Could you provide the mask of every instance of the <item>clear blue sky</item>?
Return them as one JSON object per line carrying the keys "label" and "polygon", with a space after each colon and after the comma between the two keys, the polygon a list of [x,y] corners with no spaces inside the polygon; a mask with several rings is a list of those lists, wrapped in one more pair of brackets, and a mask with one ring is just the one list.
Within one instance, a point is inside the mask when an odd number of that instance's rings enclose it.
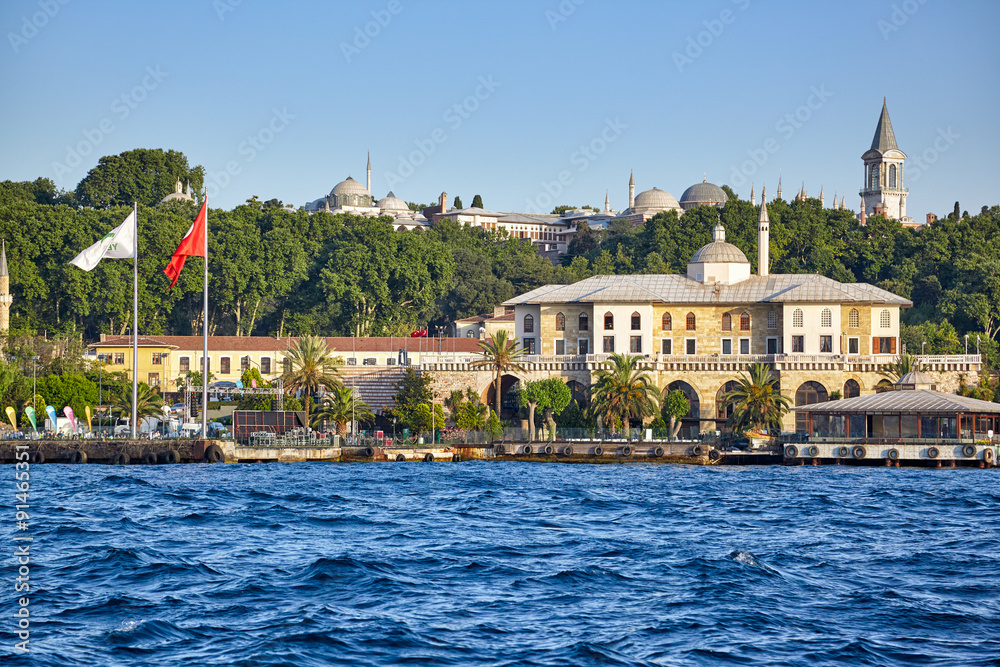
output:
{"label": "clear blue sky", "polygon": [[[677,196],[703,177],[749,196],[751,181],[773,192],[780,172],[787,200],[804,181],[810,195],[847,192],[847,206],[857,211],[863,171],[860,156],[870,146],[884,95],[899,145],[907,154],[908,213],[920,221],[926,212],[948,213],[957,199],[970,213],[1000,202],[1000,99],[1000,3],[993,1],[871,0],[828,3],[727,0],[693,3],[572,0],[473,2],[382,0],[351,2],[232,0],[189,0],[165,3],[74,0],[5,0],[1,5],[0,85],[3,89],[0,179],[53,178],[61,188],[72,189],[100,157],[140,147],[177,149],[208,170],[213,206],[230,208],[253,195],[302,206],[350,175],[363,182],[367,150],[372,154],[374,196],[392,191],[405,200],[429,203],[443,191],[469,205],[478,192],[489,209],[517,212],[556,203],[601,205],[608,189],[613,209],[626,207],[629,170],[634,170],[638,191],[656,186]],[[92,151],[75,164],[76,150]]]}

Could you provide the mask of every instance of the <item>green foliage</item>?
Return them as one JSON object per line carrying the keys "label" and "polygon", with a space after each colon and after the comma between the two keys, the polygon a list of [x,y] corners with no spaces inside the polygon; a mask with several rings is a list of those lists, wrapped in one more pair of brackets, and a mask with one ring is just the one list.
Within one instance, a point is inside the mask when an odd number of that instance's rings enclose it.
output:
{"label": "green foliage", "polygon": [[501,395],[502,377],[503,373],[523,372],[521,361],[525,354],[524,349],[518,346],[518,338],[508,339],[506,330],[499,330],[488,339],[478,343],[480,350],[480,358],[470,364],[474,368],[490,369],[494,376],[495,409],[499,415],[501,408]]}
{"label": "green foliage", "polygon": [[347,433],[347,424],[353,420],[362,423],[371,423],[375,418],[370,407],[357,393],[354,388],[345,386],[335,387],[324,399],[320,405],[312,424],[314,428],[325,422],[330,422],[336,425],[337,433],[342,436]]}
{"label": "green foliage", "polygon": [[[136,402],[137,421],[141,422],[146,417],[162,418],[163,408],[163,396],[145,383],[140,382],[137,387]],[[125,389],[119,389],[112,396],[110,403],[110,412],[122,418],[130,418],[132,410],[132,387]]]}
{"label": "green foliage", "polygon": [[740,434],[753,429],[780,429],[782,417],[791,405],[791,401],[779,392],[778,378],[766,364],[756,363],[738,375],[735,388],[723,394],[720,400],[720,407],[733,406],[733,412],[728,424],[734,433]]}
{"label": "green foliage", "polygon": [[461,199],[458,195],[454,199],[454,208],[459,209],[463,209],[464,207]]}
{"label": "green foliage", "polygon": [[669,422],[670,433],[669,434],[670,439],[676,438],[681,425],[680,420],[682,418],[690,412],[690,403],[685,393],[677,389],[667,392],[662,405],[660,413],[662,419]]}
{"label": "green foliage", "polygon": [[303,411],[303,404],[301,400],[297,397],[286,397],[284,400],[284,407],[283,405],[285,411]]}
{"label": "green foliage", "polygon": [[593,411],[602,417],[605,424],[614,423],[626,428],[632,419],[641,420],[656,414],[658,392],[650,376],[639,368],[642,357],[616,353],[611,355],[606,363],[608,367],[598,370],[594,373],[595,381],[591,396]]}
{"label": "green foliage", "polygon": [[13,406],[19,414],[25,404],[31,404],[31,378],[24,375],[17,366],[0,359],[0,411],[9,406]]}
{"label": "green foliage", "polygon": [[491,409],[490,415],[486,423],[486,434],[493,440],[501,439],[503,435],[503,426],[496,412]]}
{"label": "green foliage", "polygon": [[[57,412],[61,415],[63,407],[70,406],[75,414],[83,416],[85,405],[96,406],[98,399],[98,385],[82,374],[63,374],[59,375],[51,375],[38,379],[37,392],[43,396],[46,402],[56,408]],[[30,380],[28,380],[28,394],[30,397]],[[127,390],[131,393],[131,385]]]}
{"label": "green foliage", "polygon": [[339,361],[327,347],[325,339],[313,336],[304,336],[290,346],[285,358],[290,362],[290,368],[282,376],[284,390],[289,393],[302,392],[305,398],[306,417],[308,422],[312,395],[321,387],[332,389],[341,385],[338,373]]}
{"label": "green foliage", "polygon": [[[421,375],[413,368],[407,368],[403,377],[397,385],[392,413],[399,421],[402,426],[416,432],[422,431],[422,413],[419,406],[428,405],[432,399],[432,393],[430,389],[431,379],[429,375]],[[430,412],[428,407],[426,412],[428,421],[427,429],[429,429]],[[442,410],[442,426],[444,421]]]}
{"label": "green foliage", "polygon": [[519,404],[523,407],[528,407],[529,433],[528,442],[533,440],[535,429],[534,421],[536,409],[544,411],[546,421],[549,427],[550,438],[554,438],[556,423],[552,416],[561,413],[569,404],[572,399],[571,391],[565,383],[559,378],[550,378],[545,380],[531,381],[521,383],[518,396]]}
{"label": "green foliage", "polygon": [[190,183],[194,192],[201,193],[204,177],[202,167],[190,168],[186,157],[181,152],[156,149],[137,149],[119,154],[100,158],[97,166],[90,170],[76,188],[76,201],[83,206],[97,208],[107,208],[115,206],[131,206],[133,202],[149,207],[157,205],[164,197],[173,192],[178,178],[184,184]]}
{"label": "green foliage", "polygon": [[474,208],[484,208],[482,199],[480,195],[476,194],[472,202],[471,206]]}

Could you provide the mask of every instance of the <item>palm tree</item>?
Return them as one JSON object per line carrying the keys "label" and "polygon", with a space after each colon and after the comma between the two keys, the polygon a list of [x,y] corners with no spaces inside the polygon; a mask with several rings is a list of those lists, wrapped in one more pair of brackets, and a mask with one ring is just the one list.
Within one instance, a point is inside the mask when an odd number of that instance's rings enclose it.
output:
{"label": "palm tree", "polygon": [[[141,423],[145,417],[161,417],[163,413],[163,396],[148,384],[140,382],[137,387],[137,422]],[[121,386],[112,391],[110,399],[110,413],[118,414],[122,417],[131,417],[132,407],[132,386]]]}
{"label": "palm tree", "polygon": [[656,414],[658,390],[646,372],[639,370],[638,365],[642,357],[616,353],[609,356],[610,369],[601,369],[595,372],[596,381],[592,390],[592,406],[595,413],[614,423],[617,418],[627,428],[630,419],[640,419]]}
{"label": "palm tree", "polygon": [[487,368],[493,371],[495,378],[495,393],[496,413],[500,415],[501,405],[501,381],[503,373],[516,372],[526,372],[519,360],[525,355],[525,350],[519,347],[517,338],[508,339],[507,331],[502,329],[490,336],[488,340],[479,342],[482,358],[472,362],[471,367],[476,368]]}
{"label": "palm tree", "polygon": [[922,365],[916,356],[908,353],[904,353],[899,356],[896,361],[889,364],[878,371],[879,375],[887,379],[894,384],[902,377],[908,373],[922,370]]}
{"label": "palm tree", "polygon": [[289,348],[286,355],[286,360],[291,366],[282,376],[285,392],[294,393],[300,390],[305,393],[305,402],[306,422],[309,423],[309,415],[311,404],[311,396],[321,387],[332,389],[342,384],[338,374],[339,359],[332,356],[332,350],[328,349],[324,338],[313,336],[304,336]]}
{"label": "palm tree", "polygon": [[347,431],[347,423],[353,419],[364,422],[374,421],[374,416],[369,405],[355,393],[354,388],[341,385],[334,388],[323,401],[313,420],[313,427],[321,425],[324,421],[336,423],[337,435],[345,436]]}
{"label": "palm tree", "polygon": [[781,393],[777,386],[778,379],[767,365],[760,363],[750,365],[748,372],[743,372],[736,378],[736,387],[721,397],[721,407],[733,406],[734,410],[730,419],[730,425],[734,432],[741,433],[756,428],[770,429],[781,427],[782,416],[787,412],[791,405],[791,401]]}

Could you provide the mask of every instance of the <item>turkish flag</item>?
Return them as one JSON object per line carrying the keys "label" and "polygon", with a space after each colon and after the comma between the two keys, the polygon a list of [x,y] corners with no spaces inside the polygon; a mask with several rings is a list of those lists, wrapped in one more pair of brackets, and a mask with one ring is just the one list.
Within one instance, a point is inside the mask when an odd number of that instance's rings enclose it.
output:
{"label": "turkish flag", "polygon": [[409,337],[427,337],[428,333],[428,329],[421,329],[423,330],[418,330],[411,333]]}
{"label": "turkish flag", "polygon": [[176,284],[187,257],[191,256],[206,257],[205,241],[207,221],[207,198],[206,196],[200,211],[191,227],[183,238],[164,271],[171,280],[170,289]]}

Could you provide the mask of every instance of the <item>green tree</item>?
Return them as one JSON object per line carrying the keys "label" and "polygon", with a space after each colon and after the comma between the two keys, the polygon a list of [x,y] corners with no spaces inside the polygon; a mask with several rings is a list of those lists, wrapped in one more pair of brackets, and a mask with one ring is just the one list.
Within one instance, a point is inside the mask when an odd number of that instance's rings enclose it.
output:
{"label": "green tree", "polygon": [[669,436],[670,440],[675,440],[681,426],[680,419],[690,412],[690,403],[685,393],[677,389],[666,392],[661,410],[661,414],[664,419],[669,422]]}
{"label": "green tree", "polygon": [[508,339],[506,330],[499,330],[484,341],[479,341],[480,353],[481,357],[470,364],[474,368],[482,368],[491,370],[494,376],[495,408],[498,415],[501,409],[501,383],[503,373],[525,372],[520,360],[525,356],[525,350],[518,346],[518,338]]}
{"label": "green tree", "polygon": [[336,426],[337,434],[343,437],[347,432],[347,423],[353,420],[360,422],[367,423],[374,421],[374,416],[369,405],[358,396],[354,387],[342,386],[334,387],[323,400],[313,420],[313,426],[317,427],[324,422],[333,422]]}
{"label": "green tree", "polygon": [[[147,417],[163,418],[163,398],[161,394],[145,383],[139,382],[137,388],[136,400],[137,412],[137,422],[141,423]],[[131,418],[132,408],[132,391],[129,387],[115,390],[111,398],[110,407],[110,413],[118,415],[122,418]]]}
{"label": "green tree", "polygon": [[594,373],[596,380],[592,389],[592,407],[596,414],[602,415],[604,423],[621,423],[626,429],[631,419],[641,420],[656,414],[658,391],[647,373],[638,368],[643,357],[617,353],[610,355],[606,363],[610,368],[601,368]]}
{"label": "green tree", "polygon": [[497,440],[503,438],[503,426],[496,412],[497,411],[490,410],[490,415],[486,423],[486,432],[492,440]]}
{"label": "green tree", "polygon": [[[38,393],[42,395],[48,403],[54,406],[60,414],[63,407],[69,406],[73,409],[74,413],[82,416],[86,405],[97,405],[99,391],[97,384],[86,378],[84,374],[66,373],[57,375],[51,375],[39,379],[37,385]],[[30,397],[30,385],[27,392]]]}
{"label": "green tree", "polygon": [[163,198],[172,192],[178,179],[183,183],[189,183],[196,194],[202,191],[204,177],[203,168],[199,166],[192,169],[183,153],[171,150],[151,149],[136,149],[113,156],[103,156],[81,181],[76,188],[76,200],[80,205],[96,208],[107,208],[113,206],[131,206],[133,202],[149,207],[157,205]]}
{"label": "green tree", "polygon": [[554,439],[555,429],[553,414],[559,414],[567,407],[572,399],[571,393],[566,384],[556,377],[544,380],[530,381],[522,383],[518,394],[521,407],[528,407],[529,430],[528,441],[533,442],[535,432],[535,410],[544,410],[545,420],[549,427],[549,440]]}
{"label": "green tree", "polygon": [[[415,432],[422,431],[422,417],[418,415],[419,405],[429,405],[433,396],[430,386],[432,380],[429,375],[420,374],[416,369],[408,367],[397,385],[392,413],[399,421],[401,425]],[[430,416],[428,407],[428,429]]]}
{"label": "green tree", "polygon": [[490,411],[488,407],[480,401],[478,396],[462,402],[459,407],[454,420],[457,427],[467,431],[479,431],[485,428],[488,415]]}
{"label": "green tree", "polygon": [[472,202],[472,207],[477,208],[484,208],[482,199],[480,195],[476,194]]}
{"label": "green tree", "polygon": [[916,356],[908,353],[897,356],[897,360],[878,370],[879,375],[888,380],[894,384],[902,377],[911,372],[922,370],[922,365]]}
{"label": "green tree", "polygon": [[459,209],[464,209],[461,198],[457,195],[454,199],[454,208]]}
{"label": "green tree", "polygon": [[721,397],[720,401],[721,407],[733,406],[733,412],[728,422],[734,433],[742,433],[755,428],[771,429],[780,428],[783,415],[787,412],[791,404],[789,399],[780,393],[778,386],[778,378],[766,364],[754,363],[745,371],[741,372],[736,379],[736,386]]}
{"label": "green tree", "polygon": [[293,394],[300,391],[304,394],[306,418],[308,424],[312,395],[321,387],[331,390],[341,385],[338,369],[341,361],[334,357],[323,338],[311,336],[306,336],[299,339],[289,347],[285,359],[291,366],[282,376],[284,391]]}

